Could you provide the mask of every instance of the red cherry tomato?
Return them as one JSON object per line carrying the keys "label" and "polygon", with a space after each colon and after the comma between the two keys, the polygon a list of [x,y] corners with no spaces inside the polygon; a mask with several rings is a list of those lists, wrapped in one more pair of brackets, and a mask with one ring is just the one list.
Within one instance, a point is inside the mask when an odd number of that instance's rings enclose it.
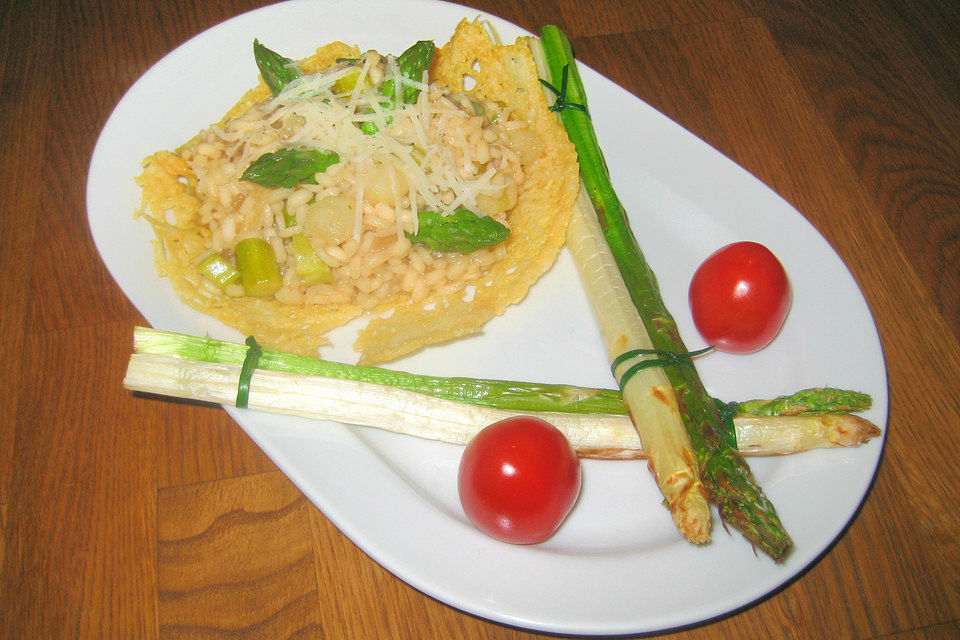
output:
{"label": "red cherry tomato", "polygon": [[695,326],[706,341],[722,351],[741,354],[754,352],[768,345],[781,329],[791,304],[791,290],[785,270],[774,254],[763,245],[753,242],[737,242],[721,248],[708,257],[695,272],[689,288],[689,301]]}
{"label": "red cherry tomato", "polygon": [[576,502],[581,486],[581,474],[578,456],[562,433],[552,425],[535,417],[517,416],[489,425],[476,434],[465,448],[459,467],[458,486],[461,503],[467,516],[480,530],[497,539],[514,544],[532,544],[544,541],[557,530]]}

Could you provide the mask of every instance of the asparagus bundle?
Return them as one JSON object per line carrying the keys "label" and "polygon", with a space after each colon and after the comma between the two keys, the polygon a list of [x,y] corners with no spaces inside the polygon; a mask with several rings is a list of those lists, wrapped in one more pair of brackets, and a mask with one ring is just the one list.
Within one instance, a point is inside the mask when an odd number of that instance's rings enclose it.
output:
{"label": "asparagus bundle", "polygon": [[[519,413],[541,417],[561,429],[582,458],[639,459],[647,458],[617,391],[533,383],[422,376],[374,367],[347,365],[270,350],[260,350],[256,371],[247,381],[241,372],[251,346],[143,328],[135,329],[135,353],[131,356],[123,385],[134,391],[222,404],[234,404],[240,386],[245,386],[247,406],[251,409],[368,426],[419,437],[464,445],[485,425]],[[824,447],[857,446],[880,434],[874,424],[846,412],[868,409],[870,396],[836,389],[810,389],[777,399],[726,404],[732,414],[733,437],[746,455],[783,455]],[[793,414],[758,416],[744,414],[745,407],[790,407]],[[581,396],[597,400],[588,406],[578,400]]]}
{"label": "asparagus bundle", "polygon": [[[578,153],[583,188],[589,196],[591,212],[596,219],[640,317],[661,360],[662,369],[672,385],[683,421],[695,454],[701,479],[710,497],[718,506],[721,517],[774,559],[782,559],[793,545],[773,507],[757,484],[741,454],[722,437],[721,419],[716,405],[706,392],[691,362],[674,320],[662,301],[654,273],[645,260],[635,240],[624,209],[613,188],[586,105],[586,96],[568,40],[556,26],[546,26],[541,31],[541,40],[529,39],[531,48],[540,59],[546,86],[557,94],[556,109]],[[643,356],[626,353],[627,361],[642,366]],[[576,240],[568,232],[568,245],[573,245]]]}

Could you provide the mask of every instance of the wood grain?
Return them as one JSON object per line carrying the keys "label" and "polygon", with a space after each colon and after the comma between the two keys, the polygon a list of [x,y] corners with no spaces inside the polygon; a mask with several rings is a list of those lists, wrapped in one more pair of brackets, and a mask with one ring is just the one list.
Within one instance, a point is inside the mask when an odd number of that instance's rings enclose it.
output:
{"label": "wood grain", "polygon": [[163,489],[159,494],[158,613],[161,639],[234,637],[239,638],[323,638],[318,622],[317,582],[311,545],[310,505],[303,496],[282,476],[277,473]]}
{"label": "wood grain", "polygon": [[[38,76],[51,52],[39,50],[14,64],[13,60],[19,57],[16,42],[6,37],[0,39],[0,87],[2,91],[0,102],[0,118],[5,126],[5,133],[0,138],[0,197],[4,203],[11,203],[0,217],[0,232],[5,239],[4,250],[0,252],[0,271],[7,276],[0,279],[0,294],[7,303],[0,317],[0,339],[9,351],[9,366],[0,369],[0,392],[4,398],[16,398],[22,369],[21,354],[25,327],[24,319],[29,308],[29,298],[22,293],[25,285],[31,281],[29,261],[24,259],[36,244],[37,226],[23,224],[23,219],[37,216],[40,209],[41,193],[37,179],[43,148],[41,136],[35,133],[43,131],[47,122],[49,97],[41,86],[27,81],[28,77]],[[29,8],[17,3],[9,3],[0,8],[0,24],[23,33],[26,41],[40,41],[53,36],[49,24],[28,21]],[[0,427],[0,503],[8,503],[16,423],[16,419]]]}
{"label": "wood grain", "polygon": [[[960,206],[960,123],[956,117],[960,106],[958,86],[960,22],[956,8],[938,3],[856,2],[846,4],[812,3],[803,10],[770,12],[768,3],[758,3],[757,9],[777,35],[820,112],[847,159],[897,237],[915,271],[930,284],[926,289],[956,335],[960,336]],[[930,87],[930,91],[916,92],[916,86]]]}
{"label": "wood grain", "polygon": [[159,446],[158,486],[164,488],[261,473],[276,470],[275,466],[225,412],[207,405],[151,399],[162,425]]}
{"label": "wood grain", "polygon": [[[399,580],[357,548],[301,494],[220,408],[142,397],[120,388],[134,326],[143,322],[99,260],[85,221],[86,171],[99,132],[121,95],[156,61],[187,38],[264,1],[131,0],[21,1],[0,4],[0,322],[0,390],[10,409],[0,424],[0,639],[144,638],[521,639],[549,637],[481,620],[440,603]],[[891,399],[885,454],[870,494],[846,532],[812,567],[779,591],[739,612],[656,637],[696,640],[730,638],[892,640],[960,639],[960,484],[957,480],[960,352],[960,5],[932,0],[717,0],[577,2],[573,0],[467,0],[464,13],[488,10],[531,30],[556,22],[570,35],[580,58],[721,151],[783,196],[821,232],[848,266],[870,306],[884,347]]]}
{"label": "wood grain", "polygon": [[[120,338],[127,329],[117,324],[103,324],[50,332],[29,332],[24,341],[22,382],[17,398],[16,434],[7,510],[6,549],[1,588],[6,597],[0,603],[0,632],[12,637],[145,637],[155,625],[156,579],[156,430],[139,428],[150,419],[151,408],[116,394],[129,350]],[[90,375],[92,363],[96,363],[101,375]],[[107,396],[116,400],[108,403],[100,401]]]}

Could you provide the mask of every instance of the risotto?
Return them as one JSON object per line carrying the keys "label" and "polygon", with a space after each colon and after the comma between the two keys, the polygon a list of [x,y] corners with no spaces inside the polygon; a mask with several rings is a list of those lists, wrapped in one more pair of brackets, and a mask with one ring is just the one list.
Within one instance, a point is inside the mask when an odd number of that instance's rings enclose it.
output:
{"label": "risotto", "polygon": [[549,268],[560,249],[579,181],[575,154],[555,115],[548,112],[526,44],[496,45],[480,24],[464,21],[448,44],[435,51],[431,42],[419,42],[397,57],[332,42],[304,61],[293,62],[259,44],[254,44],[263,82],[217,123],[175,152],[158,152],[147,159],[139,181],[145,194],[142,212],[155,228],[157,271],[171,279],[179,295],[189,304],[275,348],[314,355],[329,330],[359,316],[371,316],[355,344],[364,363],[383,362],[427,345],[478,332],[484,323],[524,297],[529,286]]}

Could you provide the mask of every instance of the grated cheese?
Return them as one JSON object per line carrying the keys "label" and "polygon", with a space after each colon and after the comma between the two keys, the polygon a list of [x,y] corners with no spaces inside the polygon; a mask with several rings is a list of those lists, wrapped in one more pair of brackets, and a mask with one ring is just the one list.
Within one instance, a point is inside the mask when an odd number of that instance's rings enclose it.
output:
{"label": "grated cheese", "polygon": [[[384,77],[376,81],[394,80],[397,98],[407,86],[420,90],[416,103],[410,104],[381,95],[372,81],[371,72],[381,57],[373,52],[362,55],[359,64],[341,64],[323,72],[304,75],[287,84],[279,94],[254,106],[251,111],[212,131],[227,144],[230,170],[237,179],[246,167],[262,155],[277,151],[276,129],[284,130],[287,136],[282,145],[336,151],[341,162],[328,170],[327,185],[345,168],[354,166],[354,238],[359,239],[362,229],[364,193],[369,174],[379,169],[387,172],[392,186],[401,181],[409,187],[406,197],[393,188],[392,201],[400,239],[404,231],[417,232],[417,209],[434,210],[445,216],[462,207],[484,216],[477,204],[477,196],[499,194],[506,186],[492,183],[497,170],[492,162],[479,163],[474,157],[464,128],[475,115],[424,82],[403,77],[392,55],[386,58]],[[338,94],[334,88],[339,80],[357,74],[353,87]],[[359,125],[372,122],[379,130],[373,135],[364,134]],[[202,169],[197,168],[198,178],[203,181]]]}

